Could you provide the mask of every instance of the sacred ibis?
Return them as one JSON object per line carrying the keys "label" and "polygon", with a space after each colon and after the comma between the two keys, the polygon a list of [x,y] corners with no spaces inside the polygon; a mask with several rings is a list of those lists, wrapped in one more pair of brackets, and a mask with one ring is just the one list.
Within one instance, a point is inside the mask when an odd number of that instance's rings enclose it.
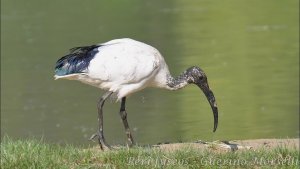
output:
{"label": "sacred ibis", "polygon": [[117,101],[121,101],[120,115],[122,119],[125,128],[129,146],[133,145],[134,143],[127,120],[127,114],[125,108],[126,97],[133,93],[141,90],[147,87],[151,87],[162,88],[170,90],[177,90],[182,88],[189,84],[195,84],[203,91],[212,109],[214,118],[214,123],[213,132],[216,131],[218,123],[218,110],[215,98],[213,93],[209,87],[206,74],[204,72],[201,68],[194,66],[190,67],[177,77],[173,77],[170,73],[168,67],[159,51],[153,47],[144,43],[127,38],[123,39],[117,39],[96,45],[77,47],[70,49],[70,53],[62,57],[56,62],[55,71],[55,79],[62,79],[77,80],[107,91],[98,101],[98,119],[99,125],[98,132],[91,137],[91,139],[98,137],[98,141],[101,149],[111,148],[106,144],[103,132],[103,106],[106,99],[114,93],[117,97]]}

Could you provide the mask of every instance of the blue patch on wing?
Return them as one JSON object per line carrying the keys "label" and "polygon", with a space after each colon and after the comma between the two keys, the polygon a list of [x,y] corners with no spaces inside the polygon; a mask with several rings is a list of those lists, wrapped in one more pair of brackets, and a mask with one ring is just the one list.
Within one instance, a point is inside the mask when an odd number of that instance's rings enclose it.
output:
{"label": "blue patch on wing", "polygon": [[59,76],[62,76],[77,73],[82,73],[86,72],[90,62],[99,51],[98,52],[98,47],[102,46],[100,45],[93,45],[91,46],[76,47],[71,49],[70,50],[70,54],[66,55],[59,59],[56,63],[55,70],[55,74]]}

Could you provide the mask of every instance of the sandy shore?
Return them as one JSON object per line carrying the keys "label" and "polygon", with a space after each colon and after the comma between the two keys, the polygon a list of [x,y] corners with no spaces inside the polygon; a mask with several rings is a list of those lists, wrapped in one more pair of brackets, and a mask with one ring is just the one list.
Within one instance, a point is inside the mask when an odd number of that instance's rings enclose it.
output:
{"label": "sandy shore", "polygon": [[161,148],[159,149],[170,151],[188,147],[198,149],[205,149],[226,150],[233,150],[231,151],[240,150],[255,150],[264,148],[265,149],[273,149],[279,147],[285,147],[291,149],[298,149],[299,151],[299,138],[294,138],[296,139],[263,139],[245,140],[223,141],[208,142],[200,141],[193,143],[173,143],[167,144],[153,145],[153,148],[154,147]]}

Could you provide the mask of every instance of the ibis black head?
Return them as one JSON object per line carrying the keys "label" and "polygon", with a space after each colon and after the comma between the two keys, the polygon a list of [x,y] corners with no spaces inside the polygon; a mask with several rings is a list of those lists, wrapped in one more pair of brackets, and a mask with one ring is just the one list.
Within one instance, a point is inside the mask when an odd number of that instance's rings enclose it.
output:
{"label": "ibis black head", "polygon": [[207,98],[213,112],[214,118],[214,127],[213,131],[215,132],[217,128],[218,124],[218,110],[216,101],[213,93],[210,89],[208,84],[207,77],[203,70],[201,68],[194,66],[192,67],[191,67],[186,70],[187,80],[188,83],[192,83],[197,85],[203,92]]}

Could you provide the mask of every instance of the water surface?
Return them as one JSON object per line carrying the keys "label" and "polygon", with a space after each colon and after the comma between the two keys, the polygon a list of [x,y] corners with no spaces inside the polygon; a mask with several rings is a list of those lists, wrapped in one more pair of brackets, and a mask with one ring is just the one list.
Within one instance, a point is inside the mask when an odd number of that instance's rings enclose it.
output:
{"label": "water surface", "polygon": [[[299,133],[299,17],[298,0],[280,1],[269,0],[261,1],[257,0],[249,1],[233,0],[223,1],[219,0],[179,1],[128,1],[82,1],[78,0],[52,1],[29,0],[25,1],[3,0],[1,6],[1,136],[7,135],[15,138],[42,137],[49,142],[78,144],[82,145],[95,144],[86,140],[97,130],[96,101],[104,91],[75,81],[62,80],[54,81],[54,66],[57,59],[66,54],[68,49],[76,46],[94,44],[117,38],[128,37],[148,43],[160,50],[168,64],[171,72],[176,76],[190,66],[197,65],[204,69],[208,77],[210,85],[216,96],[219,108],[219,127],[216,133],[212,133],[213,123],[212,113],[205,97],[196,86],[189,86],[182,90],[174,92],[157,89],[146,89],[129,97],[127,103],[127,110],[130,125],[137,143],[144,144],[184,141],[241,139],[298,137]],[[109,143],[125,143],[125,134],[118,112],[120,105],[112,100],[106,103],[104,112],[105,134]]]}

